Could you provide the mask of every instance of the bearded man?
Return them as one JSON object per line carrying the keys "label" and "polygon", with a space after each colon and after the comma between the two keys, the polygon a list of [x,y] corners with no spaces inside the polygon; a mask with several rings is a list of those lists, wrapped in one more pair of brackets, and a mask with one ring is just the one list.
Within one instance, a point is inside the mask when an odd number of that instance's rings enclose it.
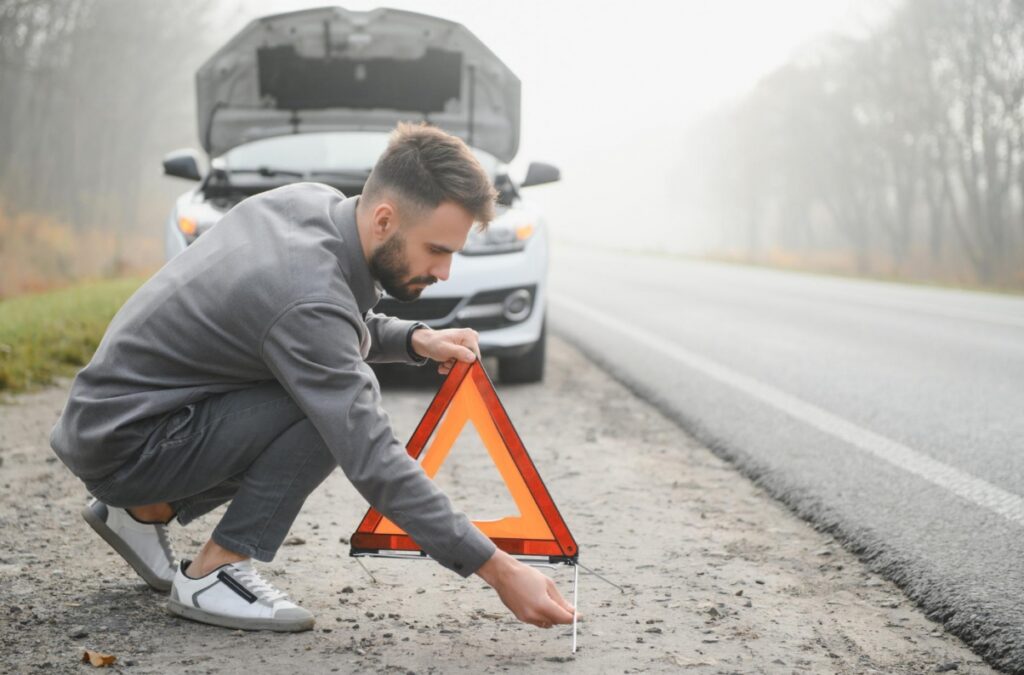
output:
{"label": "bearded man", "polygon": [[[425,325],[373,313],[382,290],[400,300],[415,300],[426,286],[448,278],[453,255],[462,248],[475,221],[483,228],[493,218],[495,191],[488,175],[462,140],[427,125],[399,125],[359,196],[348,198],[323,183],[296,183],[245,199],[137,290],[116,314],[90,363],[77,373],[63,411],[49,438],[53,449],[70,470],[82,480],[94,499],[82,511],[85,521],[153,588],[169,593],[168,609],[184,618],[232,628],[298,631],[312,628],[315,617],[261,577],[251,561],[272,561],[309,494],[338,466],[371,505],[405,530],[430,557],[463,577],[478,573],[520,620],[544,627],[572,621],[573,610],[546,576],[497,549],[422,471],[394,434],[382,405],[378,381],[367,362],[439,363],[439,373],[480,357],[477,333],[470,329],[432,330]],[[172,518],[184,525],[226,503],[230,503],[208,540],[192,559],[176,560],[166,533]]]}

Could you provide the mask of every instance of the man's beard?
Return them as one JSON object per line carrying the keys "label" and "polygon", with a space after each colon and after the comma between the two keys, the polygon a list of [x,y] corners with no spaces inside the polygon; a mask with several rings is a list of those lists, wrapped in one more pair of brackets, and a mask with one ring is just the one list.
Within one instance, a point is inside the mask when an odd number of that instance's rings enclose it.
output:
{"label": "man's beard", "polygon": [[405,252],[405,238],[399,230],[388,240],[374,251],[369,262],[369,268],[372,276],[378,280],[385,291],[395,299],[404,302],[410,302],[418,299],[423,289],[419,288],[412,288],[412,284],[420,283],[429,284],[435,283],[438,279],[433,276],[420,276],[404,281],[409,272],[409,267]]}

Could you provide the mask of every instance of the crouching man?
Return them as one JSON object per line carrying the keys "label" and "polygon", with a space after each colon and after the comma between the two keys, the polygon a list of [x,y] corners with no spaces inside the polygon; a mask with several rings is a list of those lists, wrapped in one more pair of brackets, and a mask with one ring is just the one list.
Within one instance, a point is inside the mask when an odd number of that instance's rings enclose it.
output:
{"label": "crouching man", "polygon": [[[572,622],[573,610],[546,576],[496,549],[406,453],[382,407],[379,386],[368,362],[437,363],[446,374],[456,362],[480,358],[476,332],[468,329],[438,330],[372,312],[383,290],[399,300],[414,300],[427,285],[447,279],[454,253],[462,248],[475,221],[485,227],[493,216],[495,193],[489,177],[462,140],[425,125],[400,125],[373,170],[361,196],[347,198],[329,186],[309,182],[290,185],[246,199],[139,288],[114,317],[91,362],[76,375],[66,405],[49,438],[55,452],[95,498],[82,512],[86,521],[152,588],[170,592],[169,610],[190,619],[231,628],[297,631],[312,628],[315,617],[261,577],[251,561],[271,562],[309,494],[338,466],[368,502],[407,532],[430,557],[464,577],[478,573],[520,620],[543,627]],[[227,502],[228,508],[196,556],[176,563],[166,532],[172,518],[183,525]]]}

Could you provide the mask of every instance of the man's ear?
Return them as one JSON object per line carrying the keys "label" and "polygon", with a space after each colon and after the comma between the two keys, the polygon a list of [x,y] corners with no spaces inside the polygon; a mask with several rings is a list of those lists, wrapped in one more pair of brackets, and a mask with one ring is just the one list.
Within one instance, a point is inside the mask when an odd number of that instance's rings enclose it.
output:
{"label": "man's ear", "polygon": [[371,216],[371,232],[375,240],[383,242],[390,237],[392,232],[398,229],[399,225],[396,219],[396,210],[394,205],[388,200],[382,200],[374,206]]}

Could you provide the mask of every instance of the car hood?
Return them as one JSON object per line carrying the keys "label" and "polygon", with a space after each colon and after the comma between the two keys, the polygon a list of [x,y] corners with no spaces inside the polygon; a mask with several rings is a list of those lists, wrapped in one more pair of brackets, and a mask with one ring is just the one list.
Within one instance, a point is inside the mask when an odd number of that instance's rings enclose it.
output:
{"label": "car hood", "polygon": [[398,121],[426,120],[505,162],[511,161],[518,149],[520,126],[520,79],[463,25],[432,16],[385,8],[360,13],[332,6],[262,17],[250,23],[203,64],[197,73],[198,126],[203,149],[215,157],[238,145],[262,138],[305,132],[338,131],[390,131]]}

